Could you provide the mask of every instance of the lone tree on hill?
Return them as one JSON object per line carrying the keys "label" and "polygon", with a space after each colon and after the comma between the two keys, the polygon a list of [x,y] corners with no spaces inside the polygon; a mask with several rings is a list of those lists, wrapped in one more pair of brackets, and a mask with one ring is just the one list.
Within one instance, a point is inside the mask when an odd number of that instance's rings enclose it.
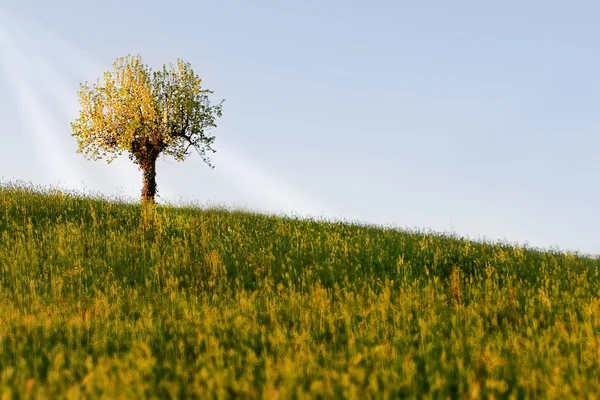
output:
{"label": "lone tree on hill", "polygon": [[207,153],[216,151],[211,147],[216,137],[207,134],[216,125],[215,120],[222,115],[222,101],[216,105],[211,105],[208,95],[214,93],[201,87],[202,80],[194,73],[189,63],[178,60],[176,65],[163,66],[161,70],[154,72],[144,63],[141,56],[129,56],[115,60],[113,71],[104,73],[104,78],[91,87],[85,81],[78,94],[81,108],[79,117],[71,123],[73,135],[78,141],[78,152],[93,160],[106,159],[108,164],[124,152],[129,153],[129,158],[143,171],[142,203],[153,203],[156,192],[156,161],[160,154],[172,156],[176,161],[184,161],[190,154],[190,149],[195,149],[206,164],[212,167]]}

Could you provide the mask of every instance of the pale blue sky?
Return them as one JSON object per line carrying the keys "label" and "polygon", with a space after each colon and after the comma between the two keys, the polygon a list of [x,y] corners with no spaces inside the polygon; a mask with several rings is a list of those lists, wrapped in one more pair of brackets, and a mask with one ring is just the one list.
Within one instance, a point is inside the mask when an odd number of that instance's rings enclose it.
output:
{"label": "pale blue sky", "polygon": [[314,215],[440,231],[455,230],[457,234],[593,253],[600,253],[600,46],[600,2],[591,1],[388,1],[148,1],[2,0],[0,7],[0,136],[0,175],[5,180],[22,179],[37,184],[59,183],[66,187],[139,197],[142,176],[126,158],[113,164],[88,162],[75,153],[68,123],[77,113],[76,93],[80,80],[94,81],[117,57],[139,53],[152,68],[182,58],[189,61],[218,99],[226,98],[224,114],[216,131],[215,171],[208,168],[195,156],[183,164],[164,159],[158,165],[158,185],[162,201],[195,200],[271,211]]}

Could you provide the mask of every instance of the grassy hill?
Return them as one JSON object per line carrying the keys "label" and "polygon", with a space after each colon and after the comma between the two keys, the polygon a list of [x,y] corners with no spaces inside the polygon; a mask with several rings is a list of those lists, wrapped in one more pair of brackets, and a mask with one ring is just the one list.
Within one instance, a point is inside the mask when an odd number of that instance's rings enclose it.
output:
{"label": "grassy hill", "polygon": [[583,398],[600,396],[600,260],[556,252],[547,252],[493,243],[476,243],[451,237],[348,224],[319,222],[219,210],[139,206],[5,184],[0,190],[0,391],[9,398],[27,397],[186,398],[292,398],[371,397],[480,398],[488,394],[498,398]]}

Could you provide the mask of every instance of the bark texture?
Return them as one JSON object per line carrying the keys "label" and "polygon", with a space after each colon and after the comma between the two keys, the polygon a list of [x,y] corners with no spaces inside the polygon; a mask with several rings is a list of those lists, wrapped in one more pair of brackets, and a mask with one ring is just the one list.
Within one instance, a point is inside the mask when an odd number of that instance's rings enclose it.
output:
{"label": "bark texture", "polygon": [[150,157],[140,164],[143,174],[142,202],[147,203],[153,204],[155,201],[155,196],[157,191],[156,178],[156,163],[157,157]]}

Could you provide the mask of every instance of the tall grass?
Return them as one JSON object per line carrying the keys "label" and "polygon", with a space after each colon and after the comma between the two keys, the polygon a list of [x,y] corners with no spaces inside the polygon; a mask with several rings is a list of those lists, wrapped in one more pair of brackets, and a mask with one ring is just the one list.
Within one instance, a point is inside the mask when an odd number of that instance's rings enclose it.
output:
{"label": "tall grass", "polygon": [[335,397],[420,398],[597,398],[600,394],[600,260],[554,251],[542,251],[497,243],[479,243],[447,236],[340,223],[331,223],[200,208],[148,207],[5,183],[0,192],[0,391],[8,398],[97,398],[331,398]]}

